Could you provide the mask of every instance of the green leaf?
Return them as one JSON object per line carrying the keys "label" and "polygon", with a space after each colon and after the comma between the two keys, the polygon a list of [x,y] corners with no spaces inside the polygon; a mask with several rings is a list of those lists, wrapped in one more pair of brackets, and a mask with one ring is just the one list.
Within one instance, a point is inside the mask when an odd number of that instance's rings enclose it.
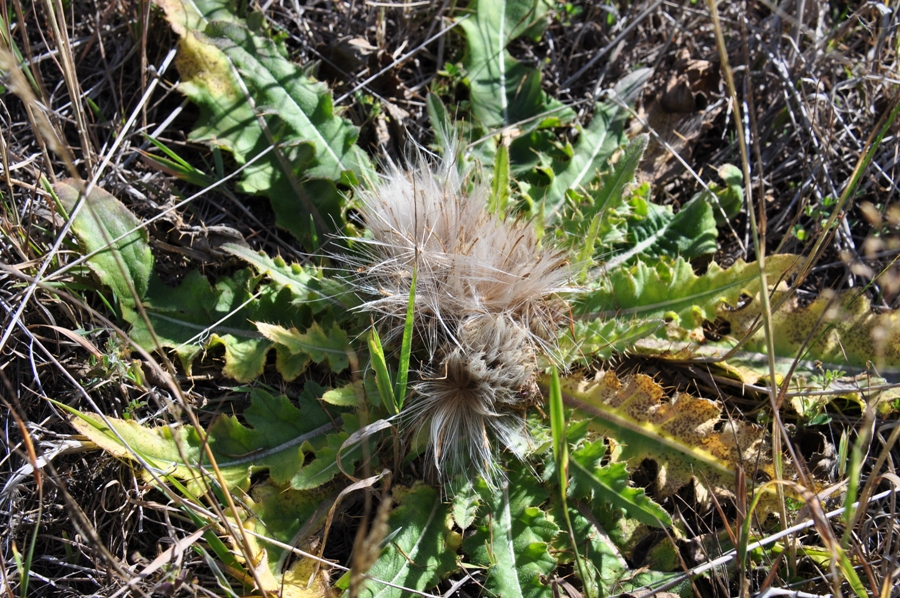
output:
{"label": "green leaf", "polygon": [[412,274],[407,310],[405,318],[398,369],[396,385],[394,391],[394,404],[398,413],[402,410],[407,394],[408,378],[410,366],[410,357],[411,353],[414,323],[415,298],[418,269],[414,266]]}
{"label": "green leaf", "polygon": [[568,464],[568,446],[566,438],[566,430],[565,417],[558,372],[554,366],[551,373],[549,399],[550,417],[552,440],[552,450],[557,469],[563,474],[560,483],[564,491],[566,484],[566,471]]}
{"label": "green leaf", "polygon": [[[631,207],[625,203],[627,187],[633,183],[635,174],[648,141],[647,135],[640,135],[630,142],[620,157],[601,178],[599,189],[593,187],[585,192],[567,187],[564,199],[568,199],[568,205],[559,216],[560,225],[557,235],[561,243],[571,245],[578,251],[578,263],[584,264],[584,272],[591,265],[598,245],[601,252],[613,250],[615,243],[621,243],[627,238],[628,216],[631,212]],[[559,207],[557,203],[547,215],[553,216]]]}
{"label": "green leaf", "polygon": [[[596,179],[616,150],[625,142],[624,125],[629,115],[628,111],[613,102],[597,104],[590,126],[580,131],[578,139],[573,148],[571,158],[565,163],[554,160],[550,167],[555,175],[549,186],[531,195],[536,198],[542,195],[547,206],[544,211],[550,219],[556,216],[564,201],[566,190],[585,188]],[[603,211],[611,196],[621,195],[626,184],[632,182],[635,170],[647,144],[647,135],[641,135],[631,142],[626,153],[612,168],[609,178],[605,177],[591,214]]]}
{"label": "green leaf", "polygon": [[379,336],[376,329],[373,327],[370,332],[368,343],[370,355],[371,365],[375,371],[376,379],[376,384],[384,406],[388,413],[395,415],[400,412],[395,402],[394,389],[387,367],[383,347]]}
{"label": "green leaf", "polygon": [[717,232],[712,206],[702,197],[698,197],[684,205],[678,213],[674,215],[671,206],[659,206],[637,197],[633,199],[635,207],[627,222],[627,236],[624,245],[616,249],[613,256],[608,256],[604,267],[609,270],[613,270],[639,257],[649,260],[664,256],[689,260],[715,252]]}
{"label": "green leaf", "polygon": [[[327,435],[324,442],[315,443],[315,458],[301,469],[290,481],[291,487],[297,490],[307,490],[319,487],[329,482],[343,470],[349,472],[353,472],[362,455],[361,445],[357,443],[341,451],[341,447],[358,427],[355,416],[343,415],[344,424],[344,431]],[[337,460],[340,453],[340,468]]]}
{"label": "green leaf", "polygon": [[[135,300],[132,289],[140,299],[146,293],[154,259],[149,246],[147,230],[141,226],[141,221],[116,198],[96,185],[85,200],[86,204],[82,207],[72,223],[71,229],[78,238],[86,254],[94,254],[86,262],[102,283],[113,291],[122,309],[122,317],[129,322],[134,322],[137,317]],[[54,191],[67,212],[71,213],[83,191],[81,184],[72,179],[67,179],[54,185]]]}
{"label": "green leaf", "polygon": [[141,157],[154,165],[158,169],[171,174],[200,188],[205,188],[215,184],[216,180],[182,158],[176,153],[161,142],[151,137],[144,135],[145,139],[166,155],[160,156],[142,152]]}
{"label": "green leaf", "polygon": [[435,587],[442,577],[457,569],[455,550],[458,540],[454,540],[450,527],[449,512],[437,489],[419,483],[411,488],[394,487],[393,494],[396,505],[390,516],[389,523],[391,531],[388,535],[389,540],[379,558],[369,572],[367,580],[360,594],[365,598],[405,598],[410,593],[378,582],[383,581],[421,592]]}
{"label": "green leaf", "polygon": [[716,219],[718,224],[724,224],[724,218],[732,218],[739,213],[743,205],[743,172],[737,167],[730,164],[725,164],[719,168],[718,173],[719,177],[725,182],[725,188],[720,188],[716,185],[711,184],[710,188],[715,194],[715,201],[720,209],[715,210]]}
{"label": "green leaf", "polygon": [[309,327],[305,333],[301,333],[295,328],[288,329],[281,326],[256,321],[256,326],[262,335],[290,352],[291,356],[313,361],[318,364],[328,362],[333,373],[338,373],[349,367],[348,353],[351,349],[348,334],[333,323],[327,333],[322,328],[315,320]]}
{"label": "green leaf", "polygon": [[[572,523],[573,531],[578,543],[580,553],[584,555],[589,564],[594,586],[599,588],[599,596],[626,594],[648,586],[655,587],[682,575],[680,571],[673,573],[647,570],[646,565],[638,569],[631,569],[604,529],[600,528],[596,518],[588,518],[578,509],[570,508],[569,513]],[[687,598],[694,596],[689,579],[670,591]],[[562,518],[558,502],[551,511],[555,517]],[[565,551],[568,547],[557,540],[560,550]]]}
{"label": "green leaf", "polygon": [[[283,143],[286,157],[295,160],[306,152],[302,148],[297,156],[290,153],[290,144],[309,143],[314,147],[315,156],[305,173],[308,177],[340,180],[346,170],[360,176],[369,169],[368,160],[360,148],[355,144],[359,131],[347,121],[335,115],[329,90],[325,84],[311,81],[299,67],[285,58],[273,42],[264,37],[256,35],[247,28],[229,21],[213,21],[202,32],[232,61],[255,104],[256,113],[265,115],[268,128]],[[265,178],[258,182],[253,179],[254,174],[246,174],[244,181],[246,188],[263,189],[269,185]]]}
{"label": "green leaf", "polygon": [[[664,319],[670,323],[665,331],[669,335],[703,341],[702,323],[716,321],[719,305],[737,305],[742,296],[755,297],[760,291],[759,267],[757,262],[746,263],[740,260],[725,270],[712,262],[704,275],[699,276],[695,274],[689,262],[680,257],[671,262],[664,259],[651,264],[640,260],[631,265],[608,270],[605,277],[600,279],[596,290],[587,293],[572,306],[577,314],[588,314],[605,319],[613,317],[638,316],[644,319]],[[776,255],[767,257],[766,264],[768,279],[774,281],[781,280],[798,265],[798,257],[790,255]]]}
{"label": "green leaf", "polygon": [[590,193],[594,203],[583,212],[587,215],[603,214],[612,209],[620,208],[624,201],[626,187],[634,181],[635,174],[649,142],[649,136],[645,134],[638,136],[630,142],[623,152],[621,156],[601,178],[599,189]]}
{"label": "green leaf", "polygon": [[286,262],[280,256],[270,257],[262,252],[254,251],[248,247],[231,243],[221,245],[221,249],[247,262],[258,274],[268,276],[272,283],[274,289],[279,290],[285,287],[289,288],[294,297],[294,303],[307,303],[313,314],[317,314],[328,307],[336,305],[349,309],[358,304],[358,299],[340,282],[333,278],[325,277],[322,269]]}
{"label": "green leaf", "polygon": [[646,496],[644,489],[634,487],[629,484],[629,476],[624,463],[615,463],[605,466],[599,466],[600,461],[606,456],[608,448],[603,441],[586,444],[571,454],[569,471],[571,475],[570,497],[588,500],[589,505],[593,501],[607,503],[622,509],[630,516],[647,525],[655,527],[667,527],[671,525],[671,519],[665,510]]}
{"label": "green leaf", "polygon": [[[284,327],[311,326],[312,315],[305,305],[295,305],[290,289],[277,290],[269,285],[261,285],[249,270],[241,270],[231,278],[222,277],[213,288],[198,271],[191,271],[177,287],[169,288],[155,278],[151,280],[144,304],[154,335],[142,319],[136,321],[131,332],[133,340],[147,350],[157,350],[154,338],[159,340],[160,348],[171,348],[176,352],[185,370],[190,373],[192,361],[206,348],[223,346],[225,350],[225,374],[239,381],[249,381],[259,376],[264,368],[268,351],[273,347],[273,342],[263,336],[254,324],[259,321],[277,324]],[[277,364],[281,373],[291,380],[302,372],[306,364],[291,363],[291,353],[282,345],[277,351]]]}
{"label": "green leaf", "polygon": [[510,174],[509,151],[506,145],[500,144],[497,150],[497,154],[494,163],[494,167],[493,176],[491,182],[491,192],[489,202],[487,207],[488,211],[496,214],[502,218],[504,218],[507,212],[507,206],[510,196]]}
{"label": "green leaf", "polygon": [[[574,117],[574,112],[558,101],[550,98],[541,89],[540,72],[517,61],[506,50],[506,46],[513,40],[525,34],[535,37],[545,25],[549,3],[545,0],[473,0],[469,6],[471,16],[459,24],[466,36],[467,43],[463,64],[467,74],[473,116],[486,128],[500,127],[522,122],[543,114],[553,117],[555,121],[565,121]],[[540,121],[535,120],[525,125],[530,128],[539,125]]]}
{"label": "green leaf", "polygon": [[585,592],[589,595],[596,595],[597,585],[591,583],[592,579],[587,569],[585,561],[579,552],[576,538],[573,529],[567,503],[569,471],[569,446],[567,436],[565,411],[564,409],[558,372],[554,365],[551,372],[549,392],[549,398],[553,459],[558,476],[558,483],[559,499],[574,558],[580,578],[586,583]]}
{"label": "green leaf", "polygon": [[[282,544],[291,545],[295,543],[297,534],[315,516],[325,497],[321,493],[300,491],[274,484],[270,479],[263,483],[254,485],[251,491],[250,497],[244,497],[243,504],[253,513],[244,523],[245,528],[262,535],[264,539],[259,539],[260,546],[266,550],[271,572],[276,575],[283,572],[276,569],[279,560],[286,556],[284,552],[292,553],[278,544],[264,540],[269,538]],[[314,534],[325,521],[314,521],[312,526]],[[306,590],[308,575],[300,587]]]}
{"label": "green leaf", "polygon": [[327,391],[322,397],[322,401],[336,406],[345,407],[355,407],[360,404],[361,398],[364,394],[371,396],[378,393],[374,380],[374,376],[369,375],[363,380],[357,380],[344,386]]}
{"label": "green leaf", "polygon": [[180,90],[199,106],[201,115],[190,138],[212,143],[231,151],[239,165],[247,165],[242,181],[244,191],[266,195],[271,201],[279,225],[290,231],[312,251],[318,249],[316,240],[329,231],[332,223],[342,223],[343,198],[335,186],[336,182],[353,184],[372,170],[367,159],[356,143],[357,130],[348,121],[334,114],[330,93],[323,83],[314,83],[268,39],[251,31],[233,13],[233,4],[229,2],[180,3],[174,0],[158,0],[175,32],[181,36],[177,64],[182,80]]}
{"label": "green leaf", "polygon": [[575,332],[574,340],[567,330],[559,340],[558,355],[562,362],[567,364],[579,363],[589,367],[596,359],[607,360],[614,354],[623,354],[629,351],[641,340],[652,336],[664,328],[666,322],[662,319],[623,318],[584,320],[575,321],[573,325]]}
{"label": "green leaf", "polygon": [[560,529],[539,507],[549,498],[547,492],[539,486],[527,468],[518,468],[509,474],[510,479],[499,489],[492,489],[482,480],[478,480],[475,487],[483,502],[483,510],[475,526],[476,532],[464,540],[463,547],[472,563],[486,568],[484,588],[493,595],[508,598],[552,596],[551,588],[540,581],[556,568],[556,560],[549,552],[549,545]]}
{"label": "green leaf", "polygon": [[453,488],[453,498],[451,504],[451,515],[454,523],[462,530],[467,530],[475,521],[480,503],[480,497],[475,490],[472,480],[464,475],[460,475],[455,478],[452,484]]}
{"label": "green leaf", "polygon": [[[294,406],[287,397],[271,395],[257,388],[251,394],[252,405],[242,414],[250,427],[241,424],[235,416],[221,415],[215,420],[208,431],[208,442],[228,488],[249,489],[251,473],[268,469],[272,480],[280,484],[288,483],[304,466],[304,452],[322,451],[322,438],[334,428],[333,417],[323,410],[316,398],[316,389],[310,386],[298,399],[298,406]],[[112,427],[95,414],[82,414],[70,409],[76,416],[72,421],[73,426],[104,450],[121,457],[134,459],[137,454],[160,475],[166,475],[188,481],[187,489],[197,495],[205,494],[205,487],[199,479],[209,476],[209,463],[203,450],[201,434],[191,426],[149,428],[130,420],[106,418]]]}

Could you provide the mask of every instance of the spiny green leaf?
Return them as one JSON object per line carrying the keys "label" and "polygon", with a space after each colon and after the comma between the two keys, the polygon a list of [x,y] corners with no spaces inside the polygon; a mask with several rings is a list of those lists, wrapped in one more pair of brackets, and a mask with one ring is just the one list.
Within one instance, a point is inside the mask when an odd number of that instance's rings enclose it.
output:
{"label": "spiny green leaf", "polygon": [[626,187],[634,181],[635,174],[640,164],[641,159],[649,141],[649,137],[645,134],[638,136],[628,144],[621,156],[602,177],[598,189],[590,194],[593,201],[591,206],[582,211],[585,216],[597,214],[603,214],[610,210],[620,208],[623,202]]}
{"label": "spiny green leaf", "polygon": [[655,334],[666,326],[663,319],[622,318],[596,319],[585,321],[576,321],[573,325],[575,332],[574,340],[568,330],[559,340],[558,354],[563,363],[570,364],[579,363],[589,367],[596,359],[607,360],[614,354],[622,354],[628,352],[640,341]]}
{"label": "spiny green leaf", "polygon": [[[122,317],[132,323],[137,317],[135,300],[131,290],[132,285],[138,297],[143,297],[147,290],[153,262],[146,229],[141,227],[141,222],[118,199],[96,185],[85,200],[86,204],[80,210],[73,221],[71,229],[80,241],[86,254],[98,252],[87,260],[87,264],[105,286],[109,287],[116,296],[122,309]],[[82,185],[73,179],[67,179],[54,185],[54,190],[60,201],[68,212],[72,211],[83,191]]]}
{"label": "spiny green leaf", "polygon": [[475,482],[477,491],[482,498],[483,507],[475,526],[476,533],[464,540],[463,546],[472,563],[486,568],[484,587],[493,595],[509,598],[552,596],[551,588],[540,581],[556,568],[556,561],[549,551],[549,544],[560,530],[539,506],[548,499],[548,494],[525,468],[517,468],[500,489],[492,489],[482,480]]}
{"label": "spiny green leaf", "polygon": [[671,206],[659,206],[635,196],[630,216],[627,220],[627,236],[624,244],[616,249],[615,254],[607,257],[605,268],[612,270],[639,257],[649,260],[663,256],[683,258],[689,260],[715,252],[717,232],[712,206],[702,197],[698,197],[684,205],[678,213],[674,215]]}
{"label": "spiny green leaf", "polygon": [[396,505],[390,516],[389,523],[391,531],[388,535],[389,539],[378,560],[368,573],[369,577],[360,593],[364,598],[405,598],[410,593],[378,582],[384,581],[417,591],[424,591],[436,586],[442,577],[457,569],[455,549],[459,541],[451,531],[448,511],[437,489],[420,483],[410,488],[394,487],[393,494]]}
{"label": "spiny green leaf", "polygon": [[[674,261],[662,260],[650,264],[638,259],[634,264],[610,270],[599,280],[597,289],[586,294],[576,302],[574,308],[578,314],[591,314],[602,318],[636,316],[646,319],[665,318],[669,323],[667,333],[683,338],[703,340],[702,325],[704,321],[715,322],[720,304],[736,305],[742,296],[755,297],[760,290],[759,267],[757,262],[746,263],[740,260],[725,270],[712,262],[706,272],[698,277],[688,261],[678,257]],[[790,255],[776,255],[767,257],[766,266],[769,281],[779,281],[797,265],[798,257]]]}
{"label": "spiny green leaf", "polygon": [[[629,222],[626,217],[632,212],[626,201],[626,188],[632,183],[648,140],[646,135],[641,135],[630,142],[620,157],[601,178],[599,185],[584,189],[567,187],[564,194],[568,204],[564,209],[556,205],[548,216],[553,216],[556,210],[562,210],[557,236],[561,242],[577,249],[578,263],[583,263],[585,271],[592,262],[597,248],[608,253],[617,245],[626,240]],[[619,146],[610,144],[610,154]],[[591,181],[596,173],[591,172]],[[604,160],[610,156],[604,153]]]}
{"label": "spiny green leaf", "polygon": [[307,303],[313,314],[317,314],[330,306],[337,304],[345,308],[352,308],[358,301],[354,294],[349,293],[345,286],[334,278],[325,277],[322,269],[287,262],[279,256],[271,257],[262,252],[254,251],[248,247],[231,243],[223,244],[221,249],[247,262],[258,274],[268,276],[277,290],[286,287],[290,289],[296,303]]}

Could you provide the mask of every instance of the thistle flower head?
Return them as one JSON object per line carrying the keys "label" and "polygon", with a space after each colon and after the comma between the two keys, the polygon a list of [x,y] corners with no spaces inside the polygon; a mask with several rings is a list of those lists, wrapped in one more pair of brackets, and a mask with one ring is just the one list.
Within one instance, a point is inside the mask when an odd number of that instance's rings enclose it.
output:
{"label": "thistle flower head", "polygon": [[496,453],[505,446],[519,455],[525,438],[523,408],[536,399],[537,356],[552,351],[562,303],[553,297],[570,275],[565,253],[543,248],[529,223],[504,219],[486,210],[489,191],[485,185],[468,186],[452,160],[446,160],[435,169],[422,162],[407,172],[392,164],[372,189],[361,192],[361,213],[372,238],[363,240],[363,255],[356,282],[359,290],[368,297],[362,308],[377,315],[385,339],[401,334],[411,291],[412,273],[416,272],[414,324],[416,345],[428,357],[404,421],[429,433],[429,444],[435,467],[441,475],[473,470],[491,480],[497,474]]}

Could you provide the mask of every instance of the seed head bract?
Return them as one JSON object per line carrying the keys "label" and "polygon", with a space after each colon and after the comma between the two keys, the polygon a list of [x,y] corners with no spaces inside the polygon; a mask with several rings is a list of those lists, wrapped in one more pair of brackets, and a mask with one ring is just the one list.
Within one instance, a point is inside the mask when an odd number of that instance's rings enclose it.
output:
{"label": "seed head bract", "polygon": [[427,433],[430,453],[436,470],[443,479],[462,472],[474,472],[492,480],[498,473],[496,455],[505,447],[519,455],[527,437],[523,412],[537,398],[536,379],[539,357],[553,352],[559,322],[566,316],[562,300],[556,295],[571,274],[565,252],[541,246],[530,222],[503,218],[486,210],[490,189],[484,184],[469,184],[467,173],[460,173],[452,157],[432,167],[422,156],[408,171],[389,163],[384,174],[359,196],[362,219],[372,235],[358,242],[354,283],[365,302],[361,308],[373,314],[383,338],[390,340],[402,335],[414,271],[417,277],[414,298],[414,345],[424,360],[412,397],[401,415],[405,424],[419,433]]}

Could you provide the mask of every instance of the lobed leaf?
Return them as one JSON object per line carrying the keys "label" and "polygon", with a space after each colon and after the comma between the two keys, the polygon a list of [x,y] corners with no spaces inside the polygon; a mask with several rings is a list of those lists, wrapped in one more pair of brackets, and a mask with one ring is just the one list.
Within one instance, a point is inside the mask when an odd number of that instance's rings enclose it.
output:
{"label": "lobed leaf", "polygon": [[270,257],[263,252],[254,251],[248,247],[232,243],[221,245],[221,249],[243,260],[260,275],[268,276],[275,290],[279,290],[285,287],[289,288],[294,297],[294,303],[307,303],[313,314],[317,314],[327,308],[336,305],[348,309],[354,307],[359,300],[338,280],[332,277],[326,277],[322,269],[287,262],[280,256]]}
{"label": "lobed leaf", "polygon": [[[324,411],[314,395],[319,394],[314,386],[309,386],[294,406],[286,396],[275,396],[255,388],[251,394],[251,405],[243,414],[249,426],[240,423],[235,416],[221,415],[215,420],[206,434],[210,447],[229,490],[236,488],[249,489],[251,473],[266,469],[275,483],[286,484],[304,468],[304,453],[322,451],[324,446],[320,439],[334,427],[333,417]],[[71,421],[73,426],[101,448],[119,457],[134,459],[136,454],[159,474],[188,481],[188,491],[198,495],[206,493],[209,462],[203,449],[201,434],[191,426],[150,428],[131,420],[109,418],[105,421],[97,415],[72,411],[77,415]],[[348,414],[349,424],[350,429],[356,422]]]}
{"label": "lobed leaf", "polygon": [[[755,297],[760,291],[759,267],[757,262],[747,263],[739,260],[727,270],[712,262],[703,276],[695,274],[689,262],[680,257],[673,260],[644,261],[639,259],[631,265],[608,270],[595,289],[587,293],[574,304],[573,309],[578,314],[602,318],[632,316],[648,319],[660,318],[669,322],[667,329],[668,336],[696,341],[703,340],[702,326],[705,321],[714,322],[722,305],[737,305],[742,297]],[[798,265],[798,257],[790,255],[773,255],[766,259],[767,278],[774,283],[785,278]]]}
{"label": "lobed leaf", "polygon": [[572,325],[575,332],[574,338],[567,330],[559,340],[558,354],[562,363],[569,364],[579,363],[588,367],[596,360],[607,360],[615,354],[623,354],[630,350],[642,340],[652,336],[664,328],[665,322],[662,318],[645,320],[638,317],[630,318],[623,318],[583,320],[575,321]]}
{"label": "lobed leaf", "polygon": [[[169,288],[154,278],[146,295],[145,306],[152,332],[143,320],[137,320],[131,332],[132,339],[145,349],[172,348],[178,356],[185,370],[190,374],[192,361],[205,349],[222,346],[225,352],[225,374],[239,381],[252,381],[263,372],[269,350],[276,348],[276,367],[286,380],[294,380],[313,362],[320,364],[327,362],[336,373],[348,366],[349,337],[334,323],[328,323],[327,312],[319,312],[316,322],[307,303],[299,304],[294,300],[294,292],[289,285],[265,284],[249,270],[241,270],[231,278],[222,277],[213,288],[198,271],[191,271],[176,288]],[[329,334],[325,334],[320,322],[326,324]],[[305,334],[298,333],[298,326],[307,329]]]}
{"label": "lobed leaf", "polygon": [[679,258],[690,260],[715,252],[717,232],[712,206],[702,197],[698,197],[684,205],[677,214],[673,213],[671,206],[660,206],[635,197],[628,217],[624,242],[608,255],[604,267],[609,271],[640,258],[650,261],[660,257]]}
{"label": "lobed leaf", "polygon": [[606,455],[608,448],[602,440],[586,444],[572,453],[569,464],[570,480],[570,497],[593,501],[601,501],[622,509],[630,516],[647,525],[654,527],[667,527],[671,525],[671,519],[664,509],[646,496],[644,489],[630,486],[629,481],[629,473],[622,462],[603,466],[598,465]]}
{"label": "lobed leaf", "polygon": [[[256,326],[262,335],[288,351],[294,359],[299,357],[298,363],[311,361],[320,364],[327,361],[332,371],[338,373],[349,367],[348,352],[350,345],[347,333],[334,324],[327,331],[323,330],[319,323],[314,321],[309,327],[305,333],[301,333],[295,328],[287,329],[281,326],[257,322]],[[299,370],[305,370],[305,363]]]}
{"label": "lobed leaf", "polygon": [[[304,545],[305,537],[297,537],[301,530],[318,529],[323,523],[324,515],[321,505],[328,498],[324,493],[295,491],[266,481],[253,487],[249,496],[244,497],[241,504],[246,508],[243,524],[244,528],[259,535],[247,534],[257,576],[266,591],[287,598],[304,598],[327,597],[332,595],[328,573],[316,566],[317,561],[307,558],[295,558],[289,568],[285,569],[284,564],[294,553],[281,545]],[[243,580],[252,585],[253,579]],[[241,553],[240,548],[236,547],[235,552]]]}
{"label": "lobed leaf", "polygon": [[722,421],[722,407],[711,401],[679,393],[673,402],[664,399],[665,391],[649,377],[641,374],[620,378],[611,371],[598,373],[593,379],[571,377],[563,380],[563,395],[568,405],[591,417],[591,424],[615,442],[614,459],[638,465],[643,459],[650,459],[659,464],[655,490],[660,497],[669,497],[693,479],[696,488],[724,496],[733,496],[736,470],[740,467],[745,471],[748,479],[754,479],[758,470],[771,478],[775,473],[767,458],[770,452],[763,429],[753,424],[735,421]]}

